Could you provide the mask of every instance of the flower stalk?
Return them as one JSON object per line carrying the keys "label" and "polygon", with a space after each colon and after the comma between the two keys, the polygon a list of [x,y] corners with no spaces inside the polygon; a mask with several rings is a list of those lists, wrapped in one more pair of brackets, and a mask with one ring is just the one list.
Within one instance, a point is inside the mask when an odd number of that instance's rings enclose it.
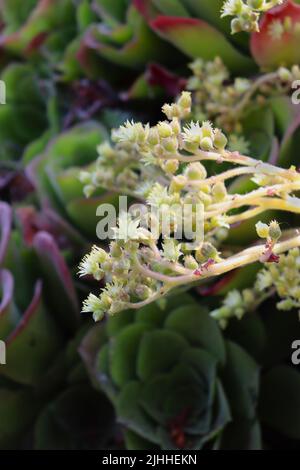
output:
{"label": "flower stalk", "polygon": [[[172,290],[214,277],[255,262],[277,262],[279,255],[300,246],[300,237],[298,233],[287,240],[280,241],[281,233],[278,223],[274,221],[269,225],[262,224],[257,226],[258,235],[266,239],[266,243],[253,246],[239,252],[232,252],[225,259],[219,249],[224,230],[230,230],[231,224],[241,220],[246,220],[271,209],[300,213],[300,199],[295,195],[300,189],[300,175],[294,167],[283,169],[227,149],[227,139],[221,130],[212,126],[209,121],[184,123],[191,112],[191,95],[184,91],[176,103],[162,107],[167,119],[152,127],[138,123],[128,122],[113,134],[114,146],[106,144],[100,148],[100,154],[95,171],[83,176],[88,188],[87,194],[94,191],[98,185],[109,185],[112,177],[124,182],[123,189],[144,198],[146,210],[137,215],[121,213],[108,254],[101,248],[95,248],[85,258],[80,267],[80,275],[92,275],[98,280],[105,278],[106,286],[99,297],[91,294],[85,302],[83,311],[93,312],[96,320],[101,319],[105,313],[114,314],[127,308],[138,308],[165,296]],[[247,174],[258,187],[246,194],[230,194],[226,185],[227,180]],[[215,175],[208,175],[203,161],[218,162],[220,168],[226,163],[226,170]],[[186,223],[190,224],[188,232],[181,232]],[[228,170],[228,164],[238,165]],[[117,171],[113,163],[118,162]],[[165,221],[169,222],[166,232]],[[184,212],[188,206],[191,212]]]}

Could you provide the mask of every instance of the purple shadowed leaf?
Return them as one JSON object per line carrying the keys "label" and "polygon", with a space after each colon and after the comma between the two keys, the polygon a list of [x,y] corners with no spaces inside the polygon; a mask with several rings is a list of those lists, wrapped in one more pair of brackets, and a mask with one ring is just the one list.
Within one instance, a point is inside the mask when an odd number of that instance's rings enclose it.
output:
{"label": "purple shadowed leaf", "polygon": [[43,276],[45,280],[45,296],[46,300],[51,307],[54,315],[59,323],[70,333],[74,332],[79,322],[79,305],[75,290],[70,273],[63,257],[60,252],[54,239],[49,233],[41,231],[35,235],[33,242],[33,246],[39,258],[40,266],[43,272]]}
{"label": "purple shadowed leaf", "polygon": [[11,232],[12,220],[12,211],[10,207],[7,203],[0,202],[0,265],[3,262],[6,252],[10,237]]}
{"label": "purple shadowed leaf", "polygon": [[21,332],[26,326],[30,320],[30,319],[34,313],[37,307],[37,306],[41,300],[42,292],[42,281],[38,280],[35,286],[34,293],[32,300],[17,327],[11,334],[8,338],[7,341],[7,345],[8,347]]}
{"label": "purple shadowed leaf", "polygon": [[16,327],[11,333],[6,340],[7,348],[7,364],[2,374],[19,383],[30,385],[38,383],[44,377],[46,369],[52,365],[60,351],[63,343],[62,334],[51,313],[45,310],[42,295],[44,290],[41,280],[38,280],[35,285],[33,297],[30,304]]}
{"label": "purple shadowed leaf", "polygon": [[93,80],[84,79],[74,82],[73,87],[74,99],[71,108],[64,121],[64,129],[68,128],[73,122],[77,120],[81,121],[88,120],[96,113],[102,109],[116,104],[118,100],[117,96],[107,82],[103,80],[91,81]]}
{"label": "purple shadowed leaf", "polygon": [[2,200],[6,200],[10,202],[21,201],[26,198],[28,194],[32,193],[34,189],[32,184],[26,176],[24,172],[18,171],[5,170],[0,172],[0,196]]}
{"label": "purple shadowed leaf", "polygon": [[2,295],[0,303],[0,338],[4,340],[13,328],[15,323],[13,316],[12,306],[13,300],[14,280],[10,272],[6,270],[0,270],[0,292],[2,292]]}

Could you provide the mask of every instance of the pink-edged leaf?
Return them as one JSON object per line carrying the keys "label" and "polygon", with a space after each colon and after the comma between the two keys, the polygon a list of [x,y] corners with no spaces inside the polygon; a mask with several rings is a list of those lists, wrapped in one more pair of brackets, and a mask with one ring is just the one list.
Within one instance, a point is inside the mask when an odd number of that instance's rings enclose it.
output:
{"label": "pink-edged leaf", "polygon": [[[260,23],[260,32],[251,34],[251,40],[250,44],[252,54],[255,60],[261,67],[273,69],[281,65],[287,66],[291,66],[300,62],[299,33],[298,31],[300,22],[300,5],[291,0],[286,0],[280,5],[265,13]],[[287,18],[291,19],[292,26],[290,30],[278,36],[271,33],[273,25],[279,22],[282,25]]]}
{"label": "pink-edged leaf", "polygon": [[2,202],[0,202],[0,265],[3,263],[10,238],[12,222],[12,210],[10,206],[6,203]]}
{"label": "pink-edged leaf", "polygon": [[39,279],[35,285],[34,294],[31,302],[14,331],[8,337],[6,341],[7,349],[7,363],[2,372],[4,376],[9,378],[19,383],[30,385],[38,383],[42,378],[47,370],[53,363],[56,356],[62,348],[63,341],[62,334],[54,320],[52,313],[46,311],[42,298],[42,283]]}
{"label": "pink-edged leaf", "polygon": [[234,289],[244,289],[252,285],[256,277],[257,272],[261,267],[257,262],[256,264],[250,265],[240,269],[237,269],[223,276],[218,281],[214,282],[207,286],[200,286],[195,289],[200,295],[205,296],[215,296],[226,295],[230,291]]}
{"label": "pink-edged leaf", "polygon": [[2,293],[0,300],[0,339],[5,340],[7,336],[12,330],[15,326],[17,317],[13,303],[13,299],[14,281],[12,274],[8,271],[3,269],[4,270],[0,270],[0,293]]}
{"label": "pink-edged leaf", "polygon": [[153,6],[152,0],[133,0],[132,2],[135,7],[140,13],[142,15],[146,18],[144,19],[150,19],[153,15],[155,11],[154,7]]}
{"label": "pink-edged leaf", "polygon": [[206,60],[212,60],[217,56],[221,57],[225,64],[229,67],[231,71],[241,73],[253,70],[253,63],[251,59],[242,54],[228,41],[224,35],[204,21],[199,19],[181,17],[159,16],[150,22],[151,27],[161,36],[170,42],[176,47],[191,58],[196,58],[200,57]]}
{"label": "pink-edged leaf", "polygon": [[48,36],[48,33],[46,32],[40,32],[40,33],[33,37],[27,46],[25,50],[26,55],[27,54],[30,54],[35,51],[39,49],[45,42]]}
{"label": "pink-edged leaf", "polygon": [[40,266],[42,270],[45,287],[45,298],[57,320],[68,332],[73,332],[77,327],[79,319],[79,309],[78,300],[69,270],[62,255],[59,250],[55,241],[49,233],[41,231],[35,235],[33,242],[33,246],[39,258]]}
{"label": "pink-edged leaf", "polygon": [[220,295],[220,294],[226,286],[230,283],[232,279],[234,279],[237,274],[236,270],[235,270],[223,276],[221,279],[214,283],[210,284],[206,286],[200,286],[195,289],[197,293],[198,293],[203,296],[209,296]]}

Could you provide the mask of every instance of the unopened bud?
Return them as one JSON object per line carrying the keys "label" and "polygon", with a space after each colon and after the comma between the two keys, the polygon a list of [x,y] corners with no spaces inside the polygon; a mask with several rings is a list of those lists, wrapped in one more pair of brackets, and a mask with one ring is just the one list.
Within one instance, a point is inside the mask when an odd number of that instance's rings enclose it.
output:
{"label": "unopened bud", "polygon": [[166,122],[160,122],[157,126],[157,130],[160,137],[163,138],[167,138],[172,136],[172,127]]}
{"label": "unopened bud", "polygon": [[269,235],[271,239],[276,241],[281,237],[282,233],[279,225],[277,221],[273,221],[270,223],[269,230]]}
{"label": "unopened bud", "polygon": [[207,172],[204,166],[199,162],[195,162],[188,165],[185,170],[185,176],[190,180],[203,180],[207,177]]}
{"label": "unopened bud", "polygon": [[183,110],[188,110],[190,109],[192,104],[191,93],[189,92],[183,91],[177,103],[179,107],[185,109]]}
{"label": "unopened bud", "polygon": [[256,231],[259,237],[262,238],[268,238],[269,236],[269,226],[266,224],[259,221],[256,225]]}
{"label": "unopened bud", "polygon": [[226,146],[228,141],[225,135],[221,131],[217,130],[215,133],[214,140],[214,144],[215,148],[219,150],[223,150]]}
{"label": "unopened bud", "polygon": [[224,183],[223,182],[219,182],[213,186],[212,190],[212,194],[215,201],[216,202],[220,202],[224,200],[226,198],[227,194],[227,190]]}
{"label": "unopened bud", "polygon": [[209,137],[203,137],[205,138],[201,139],[200,146],[202,150],[206,151],[210,151],[214,148],[212,139]]}

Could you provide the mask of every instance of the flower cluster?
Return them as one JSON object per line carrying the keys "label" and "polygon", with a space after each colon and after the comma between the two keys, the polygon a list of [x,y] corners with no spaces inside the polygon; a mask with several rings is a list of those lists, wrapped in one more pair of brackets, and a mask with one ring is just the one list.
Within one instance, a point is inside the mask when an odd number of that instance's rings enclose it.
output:
{"label": "flower cluster", "polygon": [[[96,320],[100,319],[106,312],[112,314],[127,308],[138,308],[164,296],[176,287],[222,274],[255,261],[273,261],[281,253],[300,245],[300,236],[279,242],[281,232],[277,223],[273,222],[268,226],[258,225],[258,232],[267,238],[266,243],[248,248],[238,253],[232,251],[231,256],[224,258],[218,250],[220,237],[224,236],[224,230],[237,222],[249,219],[271,209],[284,210],[300,214],[300,200],[293,194],[300,189],[300,176],[294,167],[283,169],[228,150],[226,137],[219,128],[214,128],[209,121],[182,123],[191,112],[191,96],[185,91],[175,104],[165,105],[162,109],[168,118],[154,126],[130,123],[113,132],[113,139],[116,143],[112,151],[119,155],[127,145],[130,153],[134,147],[135,157],[140,157],[139,167],[147,164],[165,173],[165,179],[151,183],[144,194],[148,211],[136,215],[121,214],[109,252],[94,248],[91,254],[86,256],[80,267],[80,275],[92,275],[98,280],[104,276],[107,285],[99,298],[92,293],[84,304],[84,311],[92,311]],[[226,184],[228,180],[247,174],[258,187],[245,194],[229,194]],[[226,171],[209,177],[203,161],[216,162],[220,165],[226,164]],[[96,183],[95,173],[90,173],[90,180]],[[96,168],[96,174],[101,173],[101,165]],[[233,168],[228,169],[228,164],[234,164]]]}
{"label": "flower cluster", "polygon": [[246,2],[243,0],[226,0],[222,8],[222,13],[221,17],[233,16],[234,17],[231,22],[231,30],[232,34],[234,34],[243,31],[250,33],[251,32],[259,32],[259,23],[260,15],[274,7],[283,3],[283,0],[247,0]]}
{"label": "flower cluster", "polygon": [[197,59],[190,65],[193,75],[189,80],[187,86],[189,90],[193,92],[194,102],[194,113],[197,119],[209,119],[229,133],[233,133],[232,146],[242,152],[247,152],[247,147],[243,141],[241,136],[242,130],[241,120],[253,104],[262,103],[269,97],[290,93],[293,81],[300,79],[300,69],[298,65],[293,66],[290,70],[281,66],[276,72],[264,74],[254,79],[250,79],[238,77],[232,80],[229,71],[220,58],[216,57],[214,61],[206,62],[201,59]]}
{"label": "flower cluster", "polygon": [[277,263],[267,264],[265,268],[258,272],[256,281],[253,288],[246,289],[241,292],[237,290],[230,291],[225,298],[221,307],[211,312],[211,316],[217,320],[222,328],[226,327],[230,318],[236,317],[240,319],[247,313],[253,311],[264,301],[272,295],[277,294],[281,299],[277,304],[277,310],[288,311],[295,309],[300,309],[300,249],[297,247],[292,249],[285,255],[279,256]]}

